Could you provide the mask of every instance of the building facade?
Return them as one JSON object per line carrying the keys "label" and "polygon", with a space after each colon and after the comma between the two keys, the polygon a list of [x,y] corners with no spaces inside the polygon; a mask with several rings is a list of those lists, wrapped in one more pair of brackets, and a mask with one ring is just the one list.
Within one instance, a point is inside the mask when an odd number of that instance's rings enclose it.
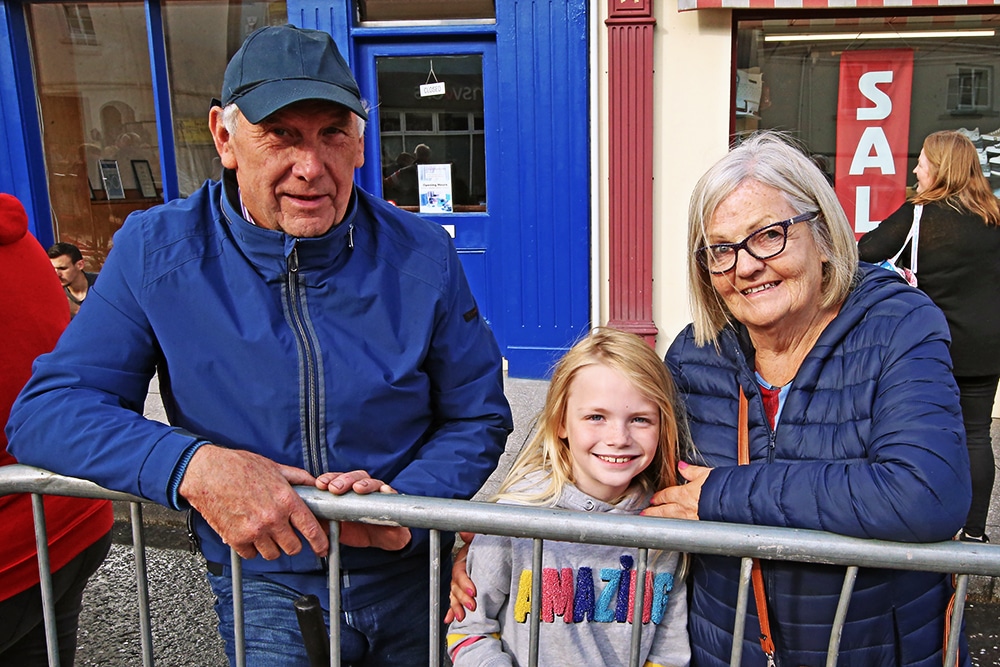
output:
{"label": "building facade", "polygon": [[993,91],[1000,71],[1000,14],[994,2],[913,0],[299,0],[284,2],[153,0],[80,4],[0,0],[0,189],[23,199],[43,245],[58,240],[78,243],[97,270],[127,212],[186,195],[220,169],[205,122],[212,97],[218,97],[224,65],[248,33],[263,25],[288,22],[330,32],[344,51],[374,109],[366,135],[366,162],[356,177],[362,187],[443,224],[452,234],[481,307],[493,327],[514,377],[543,377],[554,359],[592,325],[608,323],[643,335],[662,352],[689,319],[686,279],[687,200],[696,179],[746,131],[778,128],[796,136],[829,175],[859,235],[902,203],[924,136],[939,129],[965,129],[980,148],[984,173],[1000,189],[1000,103]]}

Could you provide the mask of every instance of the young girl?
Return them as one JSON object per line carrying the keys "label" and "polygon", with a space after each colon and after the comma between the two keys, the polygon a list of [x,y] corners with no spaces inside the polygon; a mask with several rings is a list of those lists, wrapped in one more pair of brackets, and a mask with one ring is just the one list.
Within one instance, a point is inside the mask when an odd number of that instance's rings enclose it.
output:
{"label": "young girl", "polygon": [[[601,328],[576,344],[555,367],[536,434],[520,453],[494,499],[503,503],[553,507],[588,512],[639,514],[655,491],[677,483],[678,441],[673,402],[673,384],[663,363],[645,342],[633,334]],[[538,665],[628,665],[632,626],[636,548],[545,541],[543,556],[541,617]],[[528,663],[532,548],[531,539],[478,535],[468,551],[467,568],[476,588],[476,605],[450,626],[447,646],[455,667],[494,665],[524,665]],[[679,570],[683,558],[676,553],[650,552],[646,578],[641,654],[645,666],[683,666],[689,664],[690,652],[686,621],[686,588]]]}

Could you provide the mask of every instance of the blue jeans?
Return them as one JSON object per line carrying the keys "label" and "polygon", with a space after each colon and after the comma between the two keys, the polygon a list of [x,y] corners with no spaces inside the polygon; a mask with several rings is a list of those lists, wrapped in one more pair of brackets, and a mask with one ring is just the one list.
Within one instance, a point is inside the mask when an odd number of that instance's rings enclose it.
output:
{"label": "blue jeans", "polygon": [[[428,614],[428,577],[414,577],[410,583],[390,597],[360,609],[341,613],[341,664],[345,667],[371,667],[391,665],[427,665],[429,652]],[[281,584],[244,571],[243,586],[245,653],[247,667],[310,667],[293,604],[302,593]],[[235,665],[235,655],[231,572],[229,567],[225,567],[222,575],[206,574],[216,597],[215,609],[219,619],[219,632],[225,642],[227,656],[231,665]],[[440,655],[444,656],[445,629],[442,623]],[[329,614],[323,611],[324,621],[329,628]],[[447,588],[441,588],[445,593],[443,600],[447,600]]]}

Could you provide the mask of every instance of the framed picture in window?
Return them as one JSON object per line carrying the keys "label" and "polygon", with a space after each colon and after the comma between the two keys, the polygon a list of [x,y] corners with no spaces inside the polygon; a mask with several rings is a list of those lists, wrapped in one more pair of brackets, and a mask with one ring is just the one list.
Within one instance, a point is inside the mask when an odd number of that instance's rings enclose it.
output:
{"label": "framed picture in window", "polygon": [[123,185],[121,179],[117,160],[101,159],[99,162],[99,168],[105,191],[109,200],[118,199],[125,199],[125,194]]}
{"label": "framed picture in window", "polygon": [[157,198],[157,192],[153,178],[150,165],[147,160],[131,160],[131,166],[134,173],[138,189],[143,198]]}

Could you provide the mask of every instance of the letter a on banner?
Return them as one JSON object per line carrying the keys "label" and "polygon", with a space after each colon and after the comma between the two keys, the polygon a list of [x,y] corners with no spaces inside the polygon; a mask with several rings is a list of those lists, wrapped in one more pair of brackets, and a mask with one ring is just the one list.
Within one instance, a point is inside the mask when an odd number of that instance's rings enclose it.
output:
{"label": "letter a on banner", "polygon": [[913,51],[909,49],[846,51],[841,57],[837,121],[836,192],[857,236],[869,231],[904,202],[908,173],[907,165],[913,64]]}

